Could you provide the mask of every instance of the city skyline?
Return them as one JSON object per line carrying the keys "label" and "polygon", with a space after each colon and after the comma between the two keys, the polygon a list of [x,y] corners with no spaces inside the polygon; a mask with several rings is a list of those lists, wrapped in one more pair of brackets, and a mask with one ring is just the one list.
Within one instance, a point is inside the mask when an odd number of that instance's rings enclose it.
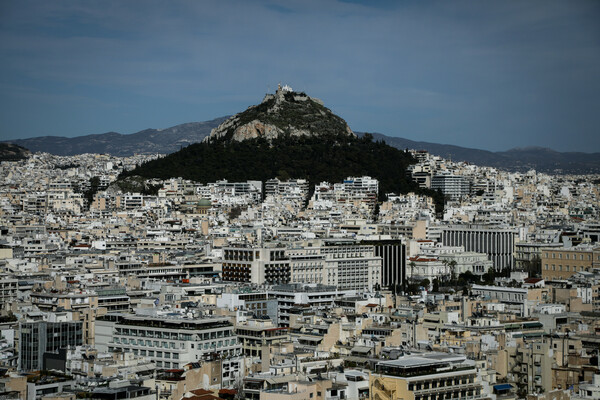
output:
{"label": "city skyline", "polygon": [[600,103],[599,5],[592,2],[565,3],[532,1],[516,3],[434,2],[416,3],[368,2],[268,2],[195,3],[191,2],[133,4],[129,3],[7,3],[0,8],[0,52],[3,56],[0,135],[2,140],[51,135],[71,137],[113,131],[129,134],[147,128],[165,128],[186,122],[207,120],[240,112],[282,83],[321,99],[356,131],[378,132],[391,136],[498,151],[516,147],[543,146],[562,151],[600,151],[600,137],[595,134],[600,117],[596,111]]}

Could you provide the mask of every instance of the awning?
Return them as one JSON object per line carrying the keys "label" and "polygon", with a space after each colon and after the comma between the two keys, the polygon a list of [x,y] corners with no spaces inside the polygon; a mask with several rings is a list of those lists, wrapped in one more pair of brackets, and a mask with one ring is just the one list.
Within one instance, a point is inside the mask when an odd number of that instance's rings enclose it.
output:
{"label": "awning", "polygon": [[300,340],[311,341],[315,342],[319,342],[323,340],[323,337],[318,337],[302,335],[297,338]]}
{"label": "awning", "polygon": [[367,346],[356,346],[352,348],[351,352],[355,353],[366,354],[370,352],[374,348]]}
{"label": "awning", "polygon": [[128,371],[133,372],[143,372],[152,371],[156,369],[156,366],[152,363],[148,363],[150,364],[145,364],[128,367],[127,368]]}
{"label": "awning", "polygon": [[501,391],[505,390],[509,390],[513,388],[514,387],[510,384],[506,383],[507,384],[501,384],[495,385],[493,386],[494,390]]}

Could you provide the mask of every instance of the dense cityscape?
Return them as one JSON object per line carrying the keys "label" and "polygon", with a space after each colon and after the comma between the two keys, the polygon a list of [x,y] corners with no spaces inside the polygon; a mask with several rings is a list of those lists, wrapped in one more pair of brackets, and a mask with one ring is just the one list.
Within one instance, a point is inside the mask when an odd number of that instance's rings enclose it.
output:
{"label": "dense cityscape", "polygon": [[600,400],[600,0],[443,1],[351,0],[199,0],[76,1],[3,0],[0,7],[0,400]]}
{"label": "dense cityscape", "polygon": [[381,202],[378,179],[367,176],[348,177],[343,182],[322,182],[311,188],[305,179],[200,183],[177,178],[148,181],[144,193],[131,191],[119,175],[161,155],[115,156],[90,154],[66,157],[42,153],[0,164],[0,264],[1,268],[0,383],[3,398],[186,399],[400,399],[596,399],[600,390],[598,351],[600,324],[600,210],[598,177],[513,173],[446,160],[423,151],[409,150],[415,161],[408,173],[422,187],[441,191],[445,199],[444,213],[437,213],[432,199],[424,195],[387,193]]}

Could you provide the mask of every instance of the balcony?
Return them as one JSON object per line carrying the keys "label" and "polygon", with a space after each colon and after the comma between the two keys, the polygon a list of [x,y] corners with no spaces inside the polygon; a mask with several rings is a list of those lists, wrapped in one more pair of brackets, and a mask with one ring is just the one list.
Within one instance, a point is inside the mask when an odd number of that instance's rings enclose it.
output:
{"label": "balcony", "polygon": [[414,389],[415,394],[422,395],[428,395],[434,393],[444,392],[448,391],[467,390],[473,390],[479,387],[478,383],[473,382],[469,383],[461,384],[456,384],[444,386],[439,386],[434,388],[422,389]]}

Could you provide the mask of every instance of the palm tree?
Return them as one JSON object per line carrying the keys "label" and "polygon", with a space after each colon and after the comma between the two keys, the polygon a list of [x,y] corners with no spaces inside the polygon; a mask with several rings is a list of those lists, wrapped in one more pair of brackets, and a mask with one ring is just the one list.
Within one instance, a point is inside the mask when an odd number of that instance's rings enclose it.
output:
{"label": "palm tree", "polygon": [[410,278],[412,284],[414,281],[414,270],[416,266],[416,263],[414,261],[410,261],[409,265],[411,270],[411,273]]}
{"label": "palm tree", "polygon": [[456,260],[451,260],[448,264],[448,265],[450,269],[451,282],[452,282],[456,279],[455,272],[456,267],[457,263]]}

